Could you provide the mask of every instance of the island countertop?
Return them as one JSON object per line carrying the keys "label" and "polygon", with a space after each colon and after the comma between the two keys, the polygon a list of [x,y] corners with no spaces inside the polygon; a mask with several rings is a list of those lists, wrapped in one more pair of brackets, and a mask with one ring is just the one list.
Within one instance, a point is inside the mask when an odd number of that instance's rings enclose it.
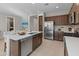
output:
{"label": "island countertop", "polygon": [[15,40],[19,40],[30,37],[37,34],[42,33],[38,31],[33,31],[35,32],[29,32],[24,35],[21,35],[13,33],[8,32],[4,33],[4,37],[8,38],[9,39]]}
{"label": "island countertop", "polygon": [[64,36],[66,45],[67,50],[68,54],[68,56],[79,56],[79,38],[78,37],[74,37]]}

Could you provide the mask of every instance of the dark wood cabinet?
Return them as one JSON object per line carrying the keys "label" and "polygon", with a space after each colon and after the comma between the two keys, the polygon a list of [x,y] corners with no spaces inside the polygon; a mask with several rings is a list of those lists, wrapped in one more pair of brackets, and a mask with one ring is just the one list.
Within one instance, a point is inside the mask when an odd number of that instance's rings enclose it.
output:
{"label": "dark wood cabinet", "polygon": [[69,23],[68,19],[68,15],[58,15],[60,16],[55,16],[45,17],[45,21],[54,21],[55,23],[55,25],[68,25]]}
{"label": "dark wood cabinet", "polygon": [[58,40],[58,39],[59,35],[58,37],[58,33],[59,32],[55,31],[54,40]]}
{"label": "dark wood cabinet", "polygon": [[38,34],[33,36],[32,45],[32,51],[34,51],[39,45],[40,47],[40,45],[42,42],[42,33],[40,33]]}
{"label": "dark wood cabinet", "polygon": [[42,33],[40,33],[39,35],[38,33],[39,43],[38,42],[39,46],[42,42]]}
{"label": "dark wood cabinet", "polygon": [[43,16],[39,16],[39,31],[43,31]]}
{"label": "dark wood cabinet", "polygon": [[71,23],[69,24],[73,25],[79,24],[79,5],[75,3],[72,5],[72,7],[69,13],[69,21],[72,22],[70,21],[74,20],[74,23],[73,24]]}
{"label": "dark wood cabinet", "polygon": [[61,31],[57,31],[56,33],[55,31],[55,40],[62,41],[63,41],[64,34],[65,33]]}
{"label": "dark wood cabinet", "polygon": [[33,52],[37,47],[38,45],[38,35],[34,35],[33,37],[32,44],[32,48]]}

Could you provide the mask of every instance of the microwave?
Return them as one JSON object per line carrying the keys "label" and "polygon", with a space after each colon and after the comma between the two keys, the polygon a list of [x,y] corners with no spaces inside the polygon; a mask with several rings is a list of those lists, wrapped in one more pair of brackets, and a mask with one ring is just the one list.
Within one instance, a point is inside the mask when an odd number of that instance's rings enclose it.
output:
{"label": "microwave", "polygon": [[69,24],[74,25],[75,23],[75,12],[72,12],[69,16]]}

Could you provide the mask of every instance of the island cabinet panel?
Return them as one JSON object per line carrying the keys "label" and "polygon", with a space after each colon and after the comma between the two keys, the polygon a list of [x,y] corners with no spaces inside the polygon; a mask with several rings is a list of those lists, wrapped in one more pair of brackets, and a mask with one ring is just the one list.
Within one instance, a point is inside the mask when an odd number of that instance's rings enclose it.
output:
{"label": "island cabinet panel", "polygon": [[39,47],[42,42],[42,33],[40,33],[38,34],[33,36],[32,45],[32,51],[33,51],[38,47]]}
{"label": "island cabinet panel", "polygon": [[36,34],[31,37],[25,38],[22,40],[12,40],[11,38],[10,43],[10,56],[24,56],[28,55],[32,52],[38,47],[41,45],[42,41],[42,33],[37,33],[39,34]]}
{"label": "island cabinet panel", "polygon": [[68,53],[65,40],[64,41],[64,56],[68,56]]}
{"label": "island cabinet panel", "polygon": [[39,42],[38,40],[39,43],[38,44],[39,46],[42,42],[42,33],[38,34],[38,38]]}
{"label": "island cabinet panel", "polygon": [[10,56],[21,56],[21,42],[18,40],[19,41],[11,40],[10,41]]}
{"label": "island cabinet panel", "polygon": [[38,36],[36,35],[33,36],[32,44],[32,48],[33,52],[37,47],[38,41]]}

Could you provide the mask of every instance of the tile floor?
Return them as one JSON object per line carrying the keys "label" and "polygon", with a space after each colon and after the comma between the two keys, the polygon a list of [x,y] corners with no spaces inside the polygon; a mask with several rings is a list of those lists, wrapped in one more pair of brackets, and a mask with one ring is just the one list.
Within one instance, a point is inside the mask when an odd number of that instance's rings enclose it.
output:
{"label": "tile floor", "polygon": [[[40,47],[35,50],[30,56],[64,56],[64,43],[60,41],[53,41],[55,40],[51,41],[53,40],[48,40],[44,39],[42,45],[40,45]],[[4,52],[4,40],[0,40],[0,56],[4,55],[3,50]]]}
{"label": "tile floor", "polygon": [[64,43],[60,41],[50,40],[48,40],[44,39],[42,45],[33,52],[30,56],[64,56]]}

